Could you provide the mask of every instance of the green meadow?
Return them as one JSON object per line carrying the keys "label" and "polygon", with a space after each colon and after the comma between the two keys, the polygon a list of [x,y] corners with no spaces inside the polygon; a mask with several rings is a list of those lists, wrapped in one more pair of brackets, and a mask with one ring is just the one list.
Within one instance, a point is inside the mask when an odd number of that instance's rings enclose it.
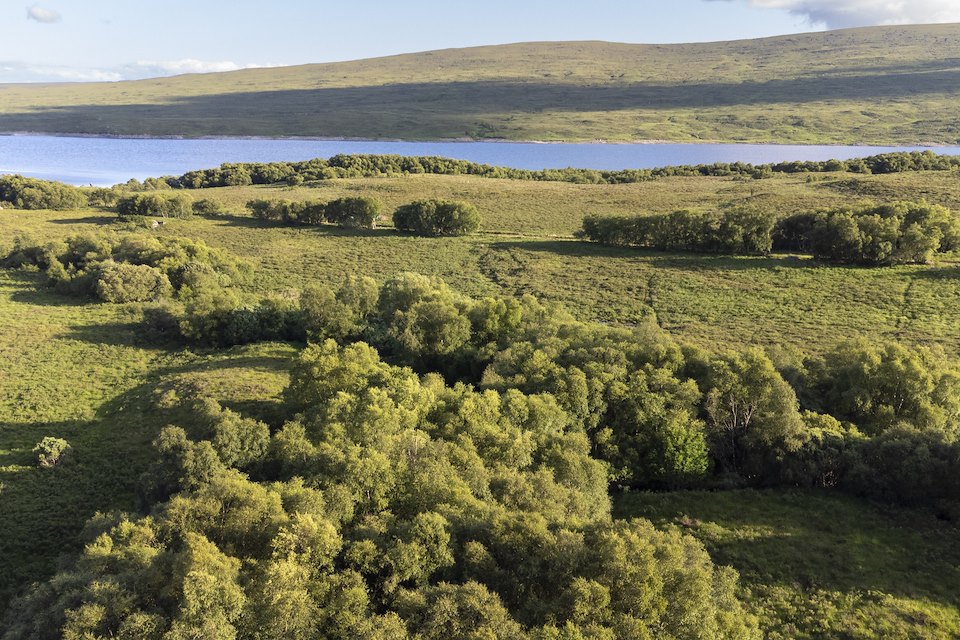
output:
{"label": "green meadow", "polygon": [[[45,242],[74,234],[124,231],[198,239],[253,263],[254,273],[242,292],[252,299],[267,293],[294,298],[310,284],[338,285],[350,274],[369,276],[380,282],[407,270],[440,277],[459,292],[472,296],[529,294],[565,305],[577,319],[630,327],[653,318],[669,334],[715,351],[759,345],[778,363],[826,351],[842,340],[858,337],[940,347],[952,361],[960,356],[960,256],[942,255],[934,264],[871,268],[825,265],[806,256],[726,257],[604,247],[574,238],[584,216],[595,213],[654,213],[746,202],[786,213],[860,203],[922,198],[960,211],[960,184],[954,171],[871,176],[849,174],[779,175],[761,180],[674,177],[623,185],[588,185],[431,175],[331,180],[312,186],[222,187],[189,194],[223,202],[228,214],[169,220],[155,229],[120,222],[107,210],[0,211],[0,246],[21,235]],[[170,343],[142,328],[143,305],[95,303],[56,294],[44,285],[42,273],[0,269],[0,610],[29,584],[53,575],[62,554],[76,552],[83,523],[97,512],[138,509],[138,480],[155,455],[149,445],[161,428],[178,417],[164,402],[170,389],[198,389],[228,407],[271,422],[299,345],[264,343],[218,350]],[[645,517],[664,530],[680,529],[701,541],[714,561],[741,572],[740,597],[769,638],[948,638],[960,635],[960,567],[956,524],[929,513],[885,506],[845,495],[779,489],[614,494],[614,517]],[[387,224],[374,230],[281,226],[256,220],[243,207],[251,198],[331,199],[351,195],[374,196],[389,210],[417,198],[446,198],[473,202],[484,219],[479,234],[456,238],[423,238],[399,234]],[[45,435],[67,439],[76,450],[74,464],[38,469],[32,447]]]}

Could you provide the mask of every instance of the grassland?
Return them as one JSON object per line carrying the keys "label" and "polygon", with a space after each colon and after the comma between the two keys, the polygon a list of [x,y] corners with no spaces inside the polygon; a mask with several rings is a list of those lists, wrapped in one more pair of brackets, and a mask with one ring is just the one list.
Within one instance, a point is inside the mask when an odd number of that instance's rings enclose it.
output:
{"label": "grassland", "polygon": [[960,599],[955,585],[960,584],[960,552],[956,545],[958,529],[924,512],[894,511],[846,497],[816,492],[748,490],[721,492],[626,493],[614,500],[617,517],[645,517],[662,527],[683,527],[705,544],[715,561],[737,568],[749,593],[748,602],[761,619],[768,639],[842,638],[955,638],[960,632]]}
{"label": "grassland", "polygon": [[960,131],[954,116],[960,97],[960,24],[855,29],[732,42],[672,45],[642,45],[599,42],[542,42],[436,51],[359,61],[193,75],[130,82],[0,86],[0,130],[122,135],[184,135],[335,136],[414,139],[489,138],[516,140],[645,140],[828,143],[958,143]]}
{"label": "grassland", "polygon": [[[677,337],[713,348],[751,344],[816,353],[848,337],[863,336],[941,345],[954,357],[960,356],[960,258],[948,255],[933,265],[870,269],[821,266],[804,257],[728,258],[609,248],[578,242],[572,236],[586,213],[649,212],[750,201],[787,212],[876,199],[925,198],[960,210],[960,184],[955,171],[880,176],[780,175],[760,181],[729,178],[670,178],[628,185],[586,185],[509,181],[457,176],[419,176],[334,180],[317,187],[227,187],[194,194],[226,203],[230,215],[169,221],[153,233],[195,237],[249,259],[257,269],[247,292],[252,298],[267,292],[296,294],[307,282],[339,282],[346,273],[363,273],[381,280],[405,269],[438,275],[469,295],[529,293],[566,304],[581,318],[628,324],[651,315]],[[53,572],[58,554],[73,549],[83,522],[97,511],[137,507],[136,480],[150,459],[149,443],[162,426],[178,418],[163,408],[162,391],[180,385],[201,386],[226,404],[269,419],[295,345],[264,344],[218,352],[157,343],[137,326],[142,312],[137,305],[87,304],[43,289],[40,274],[0,271],[0,561],[0,610],[12,593]],[[849,498],[792,492],[629,494],[618,500],[618,515],[643,515],[666,527],[681,513],[701,521],[691,532],[705,542],[715,559],[740,569],[750,593],[746,596],[772,638],[881,637],[947,638],[960,632],[956,529],[925,514],[889,511]],[[437,239],[403,236],[388,228],[369,231],[271,226],[254,220],[242,210],[250,198],[329,199],[350,194],[375,195],[391,207],[422,197],[464,198],[476,204],[484,218],[483,232],[470,237]],[[95,210],[61,212],[4,210],[0,216],[0,240],[24,233],[40,239],[117,228],[114,214]],[[46,434],[66,438],[78,452],[74,464],[52,469],[37,469],[30,450]]]}
{"label": "grassland", "polygon": [[[759,259],[670,254],[599,246],[575,241],[572,236],[586,213],[651,212],[746,201],[786,212],[873,200],[922,197],[960,210],[960,192],[955,173],[930,172],[882,176],[825,175],[811,182],[803,175],[782,175],[759,181],[728,178],[673,178],[627,185],[583,185],[527,182],[451,176],[418,176],[337,180],[320,187],[236,187],[204,190],[201,195],[221,200],[235,213],[226,217],[168,222],[159,233],[198,237],[251,260],[258,268],[250,294],[282,290],[294,292],[310,281],[337,282],[348,272],[365,272],[381,279],[404,270],[439,275],[469,295],[529,294],[564,303],[581,318],[628,324],[654,314],[663,327],[685,339],[708,345],[791,346],[808,352],[825,350],[841,340],[861,335],[940,345],[960,356],[960,262],[948,255],[937,264],[873,269],[819,265],[802,256],[776,255]],[[399,235],[389,228],[354,233],[329,227],[305,228],[266,226],[244,214],[243,203],[252,198],[330,199],[347,194],[375,195],[389,208],[420,197],[433,196],[468,200],[477,204],[485,220],[482,233],[468,238],[422,239]],[[9,237],[22,231],[41,238],[100,228],[114,217],[100,212],[14,212],[0,216],[0,232]]]}

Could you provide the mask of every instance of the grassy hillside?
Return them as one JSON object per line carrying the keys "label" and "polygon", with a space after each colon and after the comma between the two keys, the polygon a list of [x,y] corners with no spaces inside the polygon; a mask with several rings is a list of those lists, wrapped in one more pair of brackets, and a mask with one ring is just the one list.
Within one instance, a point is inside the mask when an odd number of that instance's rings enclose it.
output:
{"label": "grassy hillside", "polygon": [[953,116],[960,99],[960,24],[867,28],[731,42],[672,45],[641,45],[598,42],[532,43],[427,52],[359,61],[185,76],[131,82],[0,86],[0,130],[129,135],[186,135],[344,136],[372,138],[438,139],[463,137],[504,139],[734,141],[824,143],[958,143],[960,131]]}

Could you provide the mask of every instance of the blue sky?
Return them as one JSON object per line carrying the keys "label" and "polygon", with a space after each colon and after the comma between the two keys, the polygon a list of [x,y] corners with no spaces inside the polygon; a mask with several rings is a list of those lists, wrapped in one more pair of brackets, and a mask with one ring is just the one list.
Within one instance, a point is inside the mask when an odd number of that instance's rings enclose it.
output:
{"label": "blue sky", "polygon": [[34,4],[0,1],[0,23],[6,27],[0,41],[0,82],[67,80],[118,80],[189,72],[345,60],[443,48],[538,40],[601,40],[642,43],[687,42],[748,38],[841,27],[907,23],[960,21],[960,0],[572,0],[491,0],[477,1],[375,0],[256,0],[167,0],[162,2],[133,0],[47,0]]}

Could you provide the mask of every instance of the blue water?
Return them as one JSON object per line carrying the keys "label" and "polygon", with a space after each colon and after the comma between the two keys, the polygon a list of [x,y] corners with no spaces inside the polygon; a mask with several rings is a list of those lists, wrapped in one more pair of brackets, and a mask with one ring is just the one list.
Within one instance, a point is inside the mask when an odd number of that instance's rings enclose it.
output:
{"label": "blue water", "polygon": [[[215,139],[193,140],[64,137],[24,135],[0,136],[0,173],[15,173],[74,184],[104,186],[153,176],[178,175],[194,169],[215,167],[225,162],[259,162],[304,160],[319,157],[326,158],[339,153],[358,154],[437,155],[496,165],[527,169],[578,167],[611,170],[740,161],[756,164],[797,160],[847,159],[894,151],[924,150],[926,147],[906,147],[664,143],[652,144],[448,142],[339,141],[264,139]],[[960,147],[934,147],[936,153],[960,155]]]}

